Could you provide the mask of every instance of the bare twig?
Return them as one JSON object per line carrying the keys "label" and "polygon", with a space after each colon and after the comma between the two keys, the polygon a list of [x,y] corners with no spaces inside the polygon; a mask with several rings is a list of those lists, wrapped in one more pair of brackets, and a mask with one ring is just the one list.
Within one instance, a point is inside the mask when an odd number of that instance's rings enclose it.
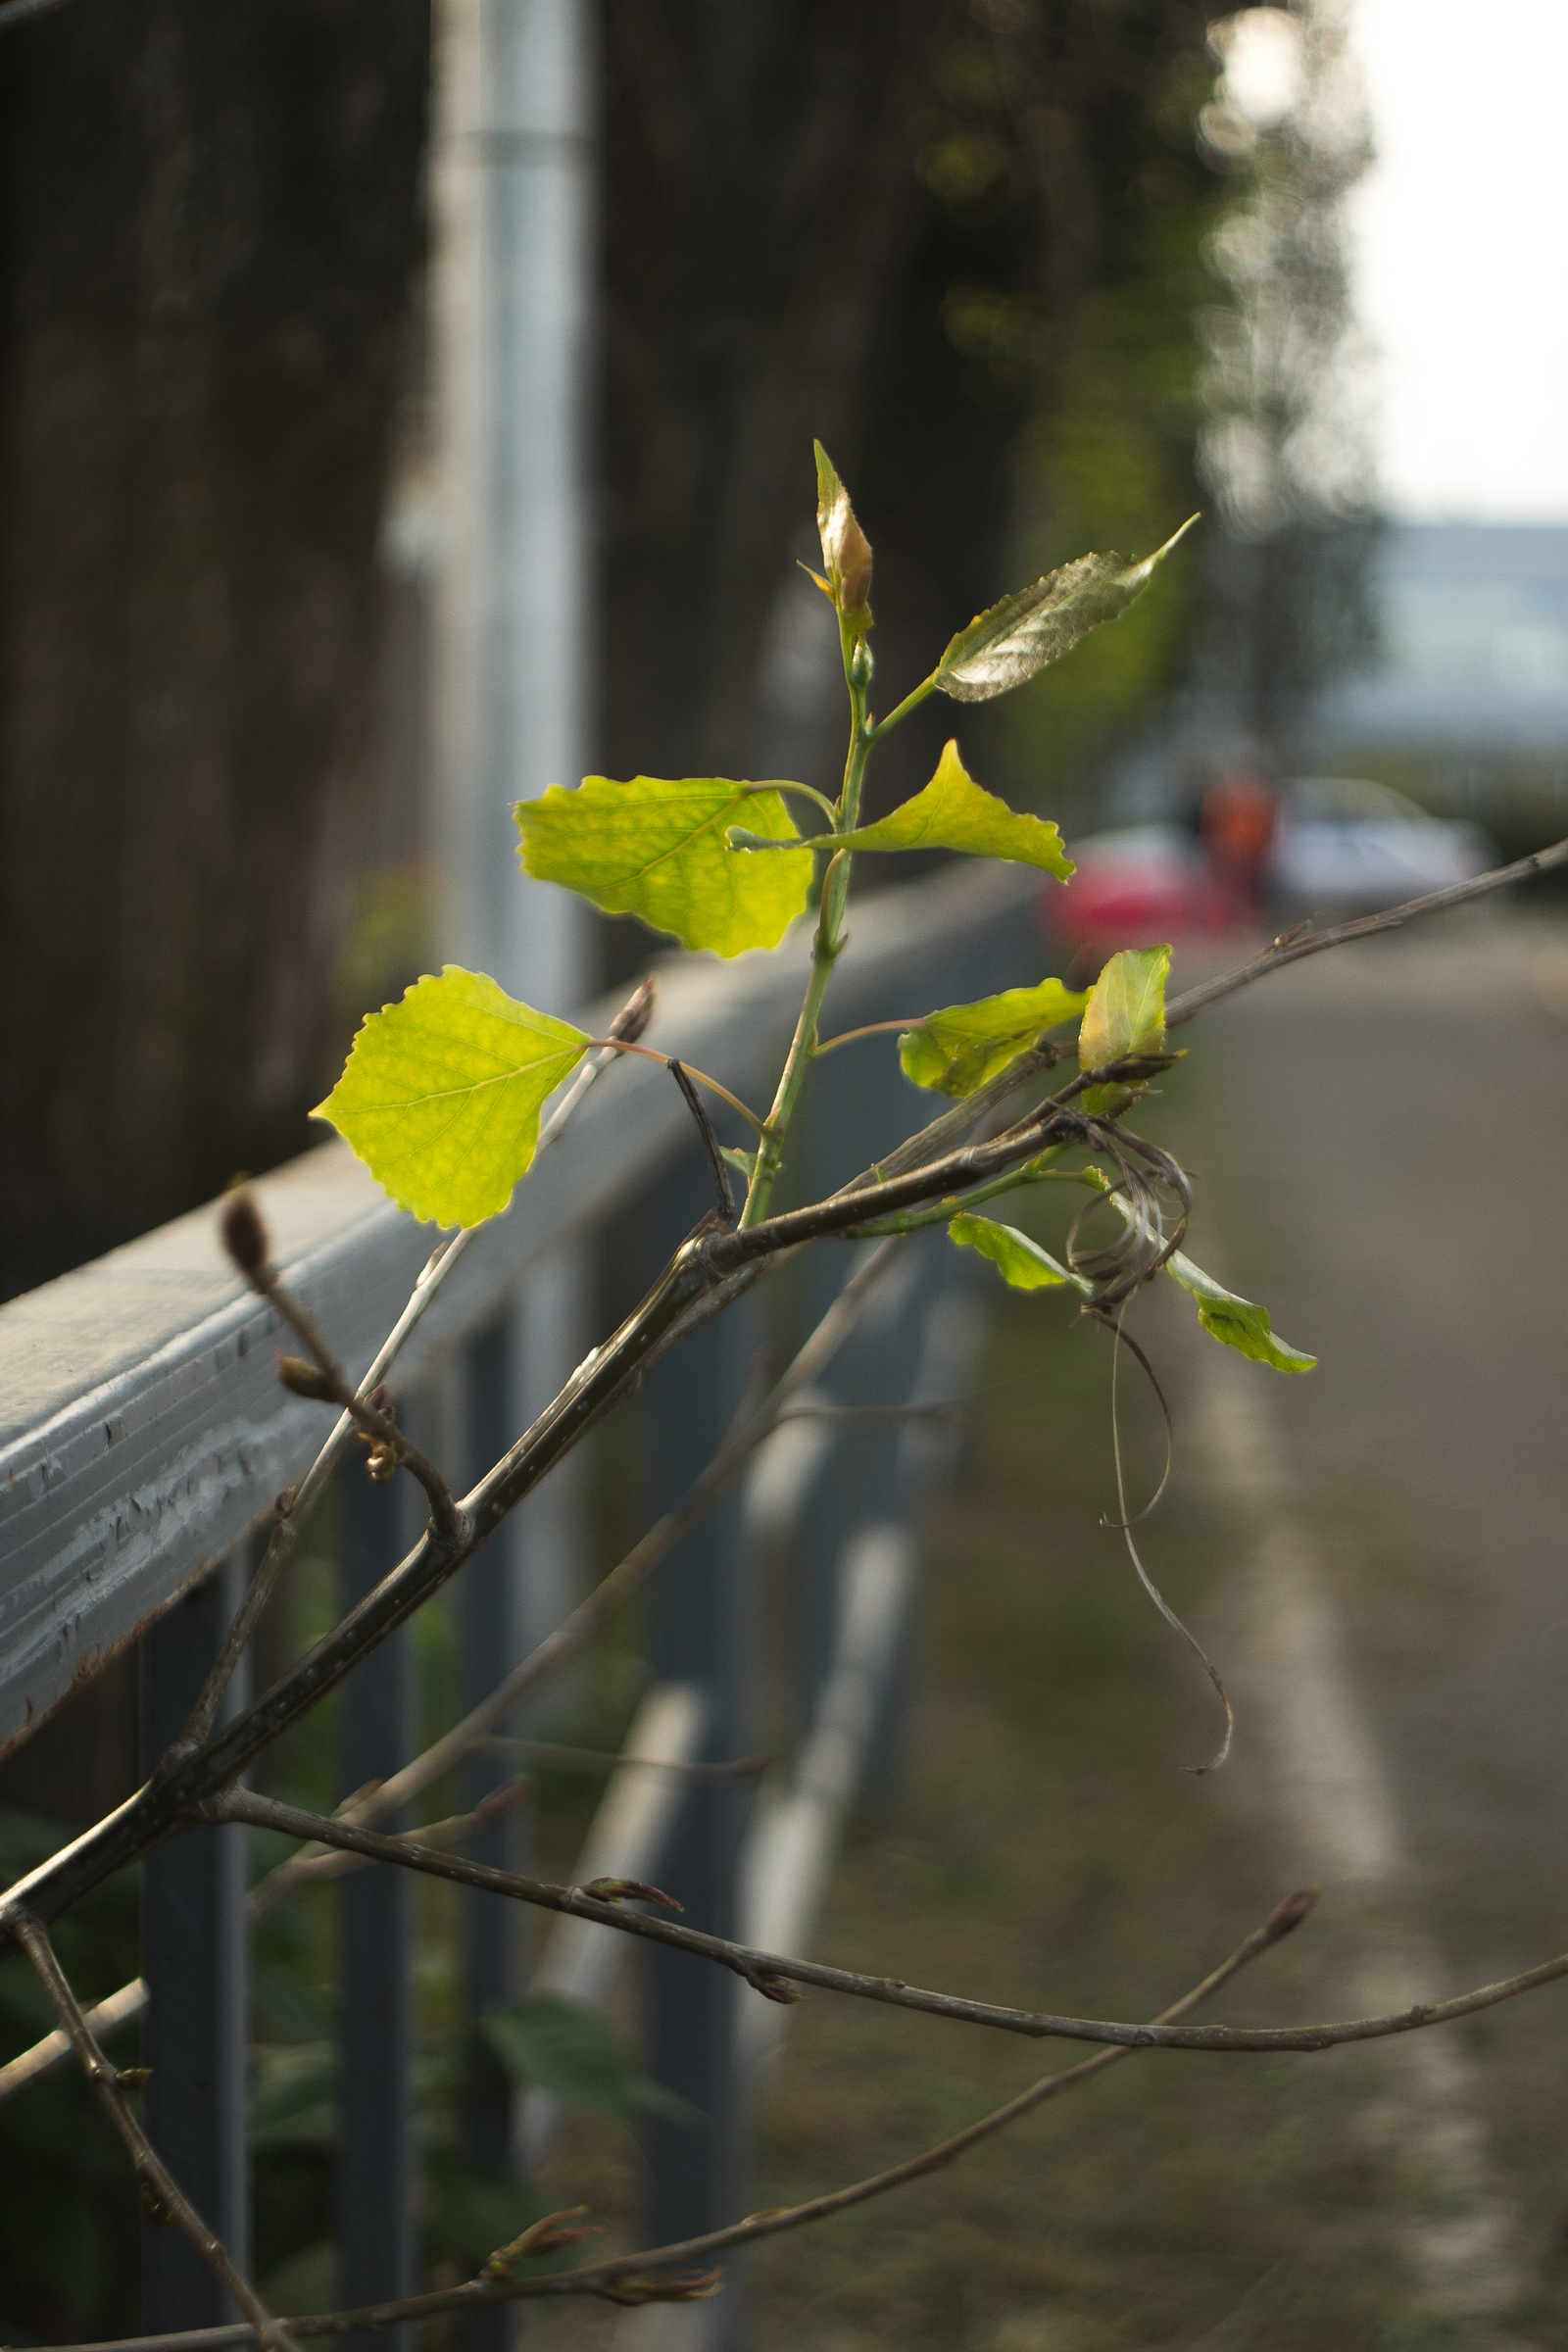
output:
{"label": "bare twig", "polygon": [[[245,1919],[250,1928],[270,1916],[285,1901],[304,1888],[365,1866],[365,1858],[331,1848],[297,1853],[252,1887],[245,1898]],[[71,2055],[72,2044],[64,2029],[57,2029],[0,2068],[0,2106],[52,2072]],[[523,1800],[524,1787],[514,1780],[497,1789],[470,1812],[430,1824],[415,1834],[424,1842],[438,1846],[461,1843]],[[99,2039],[134,2022],[147,2007],[150,1995],[145,1980],[138,1978],[118,1989],[84,2015],[89,2031]]]}
{"label": "bare twig", "polygon": [[1248,963],[1181,994],[1166,1008],[1166,1027],[1182,1024],[1216,1003],[1271,973],[1327,950],[1397,929],[1409,921],[1482,898],[1505,886],[1533,878],[1568,863],[1568,839],[1542,851],[1460,884],[1405,902],[1396,907],[1301,936],[1300,926],[1277,940]]}
{"label": "bare twig", "polygon": [[462,1541],[463,1520],[442,1473],[421,1449],[400,1430],[377,1391],[363,1396],[348,1378],[308,1309],[287,1292],[270,1260],[266,1227],[248,1188],[231,1194],[220,1219],[225,1248],[254,1290],[283,1318],[309,1352],[310,1364],[281,1356],[278,1375],[293,1394],[338,1405],[371,1444],[371,1472],[381,1463],[405,1466],[417,1478],[429,1498],[432,1528],[449,1543]]}
{"label": "bare twig", "polygon": [[776,1760],[770,1755],[763,1754],[728,1761],[698,1763],[628,1754],[623,1751],[603,1751],[544,1741],[503,1737],[484,1737],[473,1742],[477,1752],[511,1754],[593,1773],[623,1770],[648,1771],[696,1782],[728,1783],[761,1779]]}
{"label": "bare twig", "polygon": [[785,1987],[796,1984],[1033,2038],[1212,2052],[1316,2051],[1353,2041],[1383,2038],[1472,2015],[1568,1976],[1568,1953],[1467,1994],[1380,2017],[1298,2027],[1260,2029],[1148,2026],[1031,2012],[916,1987],[905,1982],[775,1953],[598,1902],[579,1887],[534,1880],[419,1847],[414,1839],[388,1838],[236,1788],[211,1802],[202,1817],[214,1821],[240,1821],[330,1844],[562,1913],[592,1918],[631,1936],[679,1948],[727,1969],[769,1998],[790,1998]]}
{"label": "bare twig", "polygon": [[[824,2221],[954,2163],[975,2145],[1014,2124],[1062,2093],[1136,2053],[1116,2047],[1051,2076],[957,2133],[899,2165],[800,2205],[764,2212],[702,2236],[543,2278],[503,2280],[487,2274],[462,2286],[351,2313],[319,2315],[293,2323],[301,2335],[336,2334],[386,2328],[401,2322],[482,2308],[494,2301],[600,2294],[618,2278],[656,2277],[746,2244]],[[1159,2016],[1156,2025],[1172,2024],[1207,1998],[1304,1920],[1315,1899],[1315,1888],[1290,1895],[1215,1971]],[[219,2352],[245,2339],[238,2328],[214,2328],[80,2348],[82,2352]]]}
{"label": "bare twig", "polygon": [[[303,1481],[283,1498],[267,1548],[180,1738],[192,1750],[210,1737],[224,1696],[310,1513],[356,1430],[353,1416],[344,1410]],[[651,976],[640,983],[611,1024],[605,1048],[586,1058],[540,1133],[535,1161],[560,1139],[599,1076],[644,1034],[654,1015],[657,984]],[[461,1229],[431,1255],[403,1310],[359,1386],[358,1396],[367,1400],[387,1377],[407,1342],[470,1244],[475,1228]]]}
{"label": "bare twig", "polygon": [[[0,2067],[0,2105],[47,2074],[69,2057],[73,2048],[70,2037],[62,2026]],[[118,1989],[85,2013],[84,2023],[96,2041],[135,2021],[147,2005],[149,1988],[140,1977]]]}
{"label": "bare twig", "polygon": [[716,1198],[717,1213],[726,1228],[734,1226],[736,1209],[729,1172],[710,1119],[682,1062],[673,1056],[666,1064],[685,1101],[699,1131]]}
{"label": "bare twig", "polygon": [[155,2222],[179,2227],[247,2319],[258,2343],[276,2352],[293,2352],[293,2340],[287,2328],[270,2314],[213,2230],[191,2205],[159,2157],[128,2107],[119,2070],[104,2056],[63,1973],[43,1925],[24,1910],[13,1921],[13,1935],[25,1951],[79,2058],[90,2084],[130,2155],[141,2188],[144,2207]]}

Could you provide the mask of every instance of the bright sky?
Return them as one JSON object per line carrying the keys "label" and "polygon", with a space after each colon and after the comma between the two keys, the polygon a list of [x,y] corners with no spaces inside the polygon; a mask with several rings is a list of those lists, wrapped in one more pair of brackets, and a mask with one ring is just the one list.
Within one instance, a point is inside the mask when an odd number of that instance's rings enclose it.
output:
{"label": "bright sky", "polygon": [[1563,0],[1488,0],[1483,8],[1446,0],[1349,0],[1349,20],[1369,100],[1379,160],[1352,199],[1358,314],[1377,351],[1377,436],[1383,496],[1393,513],[1423,518],[1568,520],[1568,199],[1563,167],[1565,94],[1568,90],[1568,9]]}

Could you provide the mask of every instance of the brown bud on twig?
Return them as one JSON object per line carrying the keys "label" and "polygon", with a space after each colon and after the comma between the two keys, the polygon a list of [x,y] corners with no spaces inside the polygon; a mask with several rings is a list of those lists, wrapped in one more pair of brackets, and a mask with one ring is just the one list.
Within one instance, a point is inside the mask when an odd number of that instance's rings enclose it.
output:
{"label": "brown bud on twig", "polygon": [[116,2076],[116,2086],[122,2091],[140,2088],[151,2080],[153,2070],[148,2066],[135,2066],[119,2070]]}
{"label": "brown bud on twig", "polygon": [[1316,1885],[1294,1891],[1280,1902],[1269,1916],[1261,1932],[1269,1943],[1276,1942],[1291,1933],[1302,1923],[1316,1904],[1320,1888]]}
{"label": "brown bud on twig", "polygon": [[252,1283],[257,1283],[267,1270],[270,1249],[266,1226],[249,1188],[242,1187],[228,1194],[220,1215],[220,1233],[224,1248],[235,1265]]}
{"label": "brown bud on twig", "polygon": [[749,1976],[747,1980],[758,1991],[770,2000],[785,2005],[806,2001],[808,1996],[790,1981],[776,1975],[760,1974]]}
{"label": "brown bud on twig", "polygon": [[578,1890],[602,1902],[611,1903],[628,1899],[647,1901],[678,1913],[683,1912],[684,1906],[672,1896],[649,1883],[631,1879],[606,1877],[584,1884]]}
{"label": "brown bud on twig", "polygon": [[273,1507],[276,1517],[281,1520],[287,1518],[293,1510],[296,1498],[295,1489],[291,1487],[283,1490],[275,1496]]}
{"label": "brown bud on twig", "polygon": [[308,1400],[322,1402],[334,1401],[334,1390],[326,1375],[317,1367],[298,1357],[280,1354],[277,1363],[277,1372],[280,1383],[293,1394]]}
{"label": "brown bud on twig", "polygon": [[609,1038],[619,1043],[633,1044],[639,1041],[651,1024],[656,1007],[656,978],[650,974],[640,985],[611,1024],[607,1033]]}

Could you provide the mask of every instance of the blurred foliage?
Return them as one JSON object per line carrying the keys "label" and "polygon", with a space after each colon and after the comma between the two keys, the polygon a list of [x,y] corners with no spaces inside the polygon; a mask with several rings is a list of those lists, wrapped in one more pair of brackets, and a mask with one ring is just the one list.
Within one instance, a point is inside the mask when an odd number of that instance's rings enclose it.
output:
{"label": "blurred foliage", "polygon": [[[1194,474],[1203,348],[1196,323],[1215,290],[1202,257],[1229,192],[1197,149],[1193,124],[1215,74],[1203,44],[1209,11],[1149,0],[1115,8],[1004,7],[992,1],[954,43],[939,74],[929,140],[918,159],[923,184],[973,245],[977,270],[943,295],[940,319],[973,408],[1010,437],[1011,512],[1002,540],[1008,582],[1040,574],[1091,548],[1141,556],[1161,543],[1200,503]],[[1135,724],[1182,672],[1200,569],[1189,551],[1160,577],[1123,623],[1088,639],[1068,664],[1019,697],[999,723],[1014,785],[1056,806],[1085,787],[1097,752]]]}

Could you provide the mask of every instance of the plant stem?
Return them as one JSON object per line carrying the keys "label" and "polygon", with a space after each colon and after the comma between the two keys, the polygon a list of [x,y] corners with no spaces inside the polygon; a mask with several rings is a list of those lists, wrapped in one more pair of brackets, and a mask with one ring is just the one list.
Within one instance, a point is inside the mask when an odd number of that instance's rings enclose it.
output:
{"label": "plant stem", "polygon": [[[808,988],[774,1100],[762,1129],[757,1163],[739,1223],[745,1228],[764,1218],[783,1164],[784,1140],[815,1047],[819,1020],[836,960],[843,947],[842,923],[849,891],[853,858],[847,850],[838,850],[824,872]],[[846,644],[846,671],[851,707],[851,731],[843,788],[835,809],[835,831],[854,832],[873,738],[866,708],[867,674],[858,674],[858,665]]]}
{"label": "plant stem", "polygon": [[891,731],[936,689],[937,679],[935,672],[909,693],[886,717],[869,729],[869,740],[873,745]]}

